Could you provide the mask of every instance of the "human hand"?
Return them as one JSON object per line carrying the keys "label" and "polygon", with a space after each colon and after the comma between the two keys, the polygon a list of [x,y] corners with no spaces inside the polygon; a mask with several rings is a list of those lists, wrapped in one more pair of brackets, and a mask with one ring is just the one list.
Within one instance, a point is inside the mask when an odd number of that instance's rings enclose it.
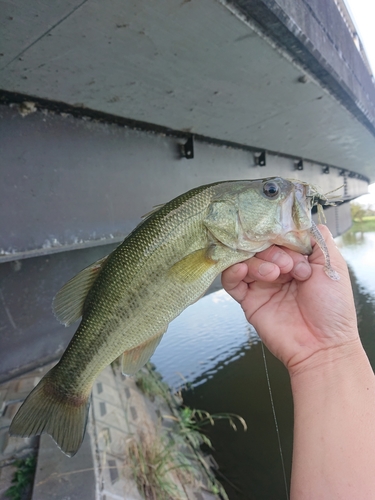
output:
{"label": "human hand", "polygon": [[317,244],[313,242],[313,252],[308,258],[285,248],[273,246],[245,262],[233,266],[222,273],[222,283],[227,292],[241,304],[247,319],[256,329],[269,350],[282,361],[291,373],[301,370],[325,356],[338,349],[345,349],[353,343],[359,343],[354,302],[347,266],[326,226],[319,226],[328,247],[332,266],[340,275],[340,281],[333,281],[324,272],[324,257]]}

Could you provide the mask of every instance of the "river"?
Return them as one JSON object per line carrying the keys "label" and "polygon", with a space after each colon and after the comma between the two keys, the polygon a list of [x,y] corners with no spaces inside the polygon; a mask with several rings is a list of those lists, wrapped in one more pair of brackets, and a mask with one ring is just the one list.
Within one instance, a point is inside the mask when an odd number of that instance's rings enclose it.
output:
{"label": "river", "polygon": [[[212,441],[214,448],[213,455],[220,467],[221,481],[226,490],[230,500],[282,500],[286,498],[284,478],[281,457],[265,370],[261,343],[255,330],[246,321],[239,306],[222,290],[205,297],[182,313],[170,326],[152,361],[167,383],[177,390],[181,390],[185,404],[193,408],[203,409],[213,414],[224,412],[241,415],[247,422],[248,428],[245,433],[239,423],[237,433],[224,421],[217,421],[214,427],[207,429],[207,434]],[[350,231],[336,241],[350,268],[361,337],[373,367],[375,366],[375,232],[355,233]],[[293,407],[288,374],[283,365],[267,351],[266,358],[288,484],[290,479],[293,433]]]}

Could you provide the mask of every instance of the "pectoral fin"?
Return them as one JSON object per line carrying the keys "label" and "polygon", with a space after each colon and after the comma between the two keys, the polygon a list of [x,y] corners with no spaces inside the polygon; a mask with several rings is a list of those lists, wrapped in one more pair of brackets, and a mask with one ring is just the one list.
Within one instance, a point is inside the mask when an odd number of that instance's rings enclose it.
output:
{"label": "pectoral fin", "polygon": [[211,258],[214,249],[210,247],[208,248],[203,248],[191,253],[175,264],[170,268],[169,273],[174,278],[184,282],[185,283],[193,282],[200,278],[211,268],[216,265],[216,261]]}
{"label": "pectoral fin", "polygon": [[68,326],[77,320],[82,314],[83,305],[88,292],[95,280],[108,256],[105,256],[80,272],[63,286],[56,295],[53,301],[53,311],[58,320],[66,326]]}
{"label": "pectoral fin", "polygon": [[161,331],[163,332],[157,334],[147,341],[134,348],[123,353],[122,362],[122,373],[125,375],[133,375],[140,369],[144,366],[153,354],[161,340],[165,330]]}

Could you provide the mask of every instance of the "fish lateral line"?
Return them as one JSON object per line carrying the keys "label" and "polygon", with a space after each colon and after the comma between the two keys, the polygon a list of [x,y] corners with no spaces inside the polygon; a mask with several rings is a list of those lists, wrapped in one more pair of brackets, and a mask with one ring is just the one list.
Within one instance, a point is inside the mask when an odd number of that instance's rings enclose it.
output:
{"label": "fish lateral line", "polygon": [[[310,252],[311,205],[323,198],[309,184],[277,177],[252,180],[248,179],[217,182],[194,188],[146,214],[144,219],[109,256],[101,259],[76,275],[58,292],[54,301],[54,308],[57,318],[67,326],[82,316],[82,321],[58,365],[44,377],[26,399],[15,416],[10,428],[12,434],[24,436],[36,435],[45,432],[51,435],[61,450],[69,456],[73,456],[81,445],[85,431],[90,397],[86,395],[96,377],[105,366],[122,354],[124,373],[134,373],[146,362],[156,349],[168,324],[185,309],[199,298],[222,270],[271,246],[277,235],[277,243],[302,253]],[[335,272],[330,266],[328,251],[322,236],[313,226],[311,232],[322,250],[331,279]]]}

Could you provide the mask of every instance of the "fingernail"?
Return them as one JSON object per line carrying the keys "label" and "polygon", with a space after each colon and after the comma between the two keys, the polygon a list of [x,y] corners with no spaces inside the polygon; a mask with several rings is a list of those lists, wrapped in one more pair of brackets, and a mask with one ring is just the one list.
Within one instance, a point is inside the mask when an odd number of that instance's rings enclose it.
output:
{"label": "fingernail", "polygon": [[275,267],[275,265],[269,262],[263,262],[259,267],[258,271],[261,276],[265,276],[269,274],[274,271]]}
{"label": "fingernail", "polygon": [[304,279],[310,276],[311,272],[310,266],[305,262],[302,261],[295,266],[293,274],[297,277],[303,279]]}
{"label": "fingernail", "polygon": [[274,263],[279,267],[282,268],[286,266],[290,263],[290,257],[286,254],[282,252],[278,252],[273,256],[272,261]]}

